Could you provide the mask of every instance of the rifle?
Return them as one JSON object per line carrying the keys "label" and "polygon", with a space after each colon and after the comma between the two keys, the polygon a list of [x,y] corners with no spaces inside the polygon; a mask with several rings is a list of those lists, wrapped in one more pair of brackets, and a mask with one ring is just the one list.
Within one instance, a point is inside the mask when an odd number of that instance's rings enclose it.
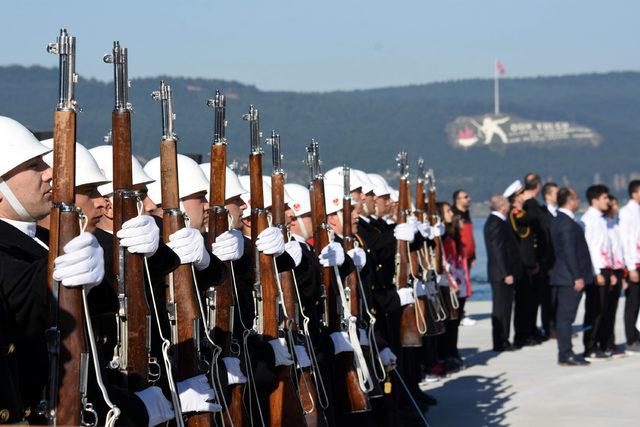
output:
{"label": "rifle", "polygon": [[[227,142],[225,134],[226,128],[226,97],[217,90],[215,98],[207,101],[207,106],[214,108],[214,134],[210,152],[211,163],[210,178],[210,202],[208,224],[208,238],[207,243],[210,248],[217,237],[229,229],[228,212],[225,206],[225,201]],[[214,341],[221,347],[221,357],[229,357],[233,355],[231,349],[233,326],[234,307],[232,278],[229,273],[222,283],[207,290],[207,297],[208,303],[213,309],[212,324],[208,326],[213,332]],[[228,412],[223,412],[224,424],[231,422],[234,426],[242,427],[244,417],[242,397],[244,388],[243,384],[229,385]],[[228,271],[231,271],[230,262],[225,262]]]}
{"label": "rifle", "polygon": [[[433,226],[442,220],[437,213],[436,202],[436,191],[435,176],[433,170],[429,169],[426,176],[429,184],[428,207],[428,215],[431,226]],[[432,260],[431,263],[435,272],[439,277],[443,272],[443,254],[442,241],[441,237],[436,237],[434,240],[434,248],[430,255]],[[452,302],[452,300],[456,297],[451,295],[450,287],[446,286],[441,286],[440,290],[444,304],[450,320],[454,320],[458,318],[458,313]]]}
{"label": "rifle", "polygon": [[61,29],[56,41],[47,46],[47,52],[59,55],[59,99],[54,115],[53,175],[48,266],[48,289],[52,299],[49,306],[49,315],[50,327],[46,330],[46,334],[50,363],[48,390],[48,401],[40,403],[50,425],[79,425],[86,422],[83,413],[91,411],[86,399],[89,356],[85,339],[82,288],[66,288],[53,279],[54,261],[57,256],[64,253],[63,247],[80,233],[79,212],[75,205],[75,171],[76,115],[75,85],[77,81],[75,70],[76,38],[69,35],[66,29]]}
{"label": "rifle", "polygon": [[[418,327],[418,318],[416,304],[421,304],[418,299],[415,304],[411,304],[405,305],[402,309],[400,329],[400,339],[402,347],[422,347],[422,342],[421,333]],[[398,215],[397,222],[399,224],[405,223],[410,210],[408,178],[408,172],[407,153],[403,151],[398,154],[397,159],[400,170]],[[400,239],[397,243],[396,258],[396,286],[399,288],[404,288],[409,286],[409,243]]]}
{"label": "rifle", "polygon": [[[431,298],[427,297],[423,299],[425,302],[425,309],[424,313],[426,330],[425,336],[432,336],[439,335],[445,332],[445,327],[443,321],[446,316],[442,315],[443,311],[439,294],[437,298]],[[419,221],[423,222],[427,219],[425,193],[425,181],[424,160],[420,157],[417,162],[418,170],[416,185],[416,205],[415,214]],[[422,247],[417,253],[417,257],[423,270],[422,277],[425,284],[428,284],[428,278],[430,273],[428,265],[429,248],[426,240]]]}
{"label": "rifle", "polygon": [[[258,251],[255,247],[258,235],[268,227],[267,213],[264,207],[264,199],[262,177],[262,157],[263,151],[261,147],[258,110],[250,106],[249,113],[244,115],[243,119],[249,121],[251,148],[249,160],[251,207],[251,216],[252,252],[254,256],[255,273],[255,282],[261,284],[262,302],[262,334],[267,341],[279,338],[278,311],[278,292],[274,257]],[[305,420],[299,398],[291,377],[291,370],[289,366],[276,366],[276,387],[269,393],[270,417],[270,426],[305,426]],[[273,200],[273,206],[278,201]]]}
{"label": "rifle", "polygon": [[[114,285],[118,300],[118,331],[117,355],[109,364],[110,368],[120,370],[123,386],[134,392],[148,387],[148,373],[151,332],[149,309],[146,297],[143,270],[143,255],[131,253],[120,245],[120,239],[113,234],[113,272],[116,279]],[[114,230],[120,230],[124,222],[138,215],[138,193],[133,190],[131,157],[132,153],[131,132],[131,105],[128,101],[128,52],[126,48],[121,48],[118,41],[114,41],[112,53],[103,56],[104,63],[112,63],[114,70],[114,93],[115,103],[112,115],[112,128],[111,135],[113,159],[113,220]]]}
{"label": "rifle", "polygon": [[[360,386],[354,363],[354,355],[352,351],[338,353],[334,357],[335,363],[333,367],[334,379],[335,401],[338,409],[344,413],[354,413],[370,411],[371,407],[368,397]],[[310,188],[311,208],[315,250],[318,255],[329,243],[328,227],[326,221],[326,211],[324,197],[324,185],[323,176],[320,167],[319,143],[313,139],[311,143],[307,148],[307,163],[310,174]],[[329,333],[342,332],[344,324],[340,315],[342,310],[332,278],[334,273],[331,267],[323,268],[322,284],[325,297],[324,316],[325,324]]]}
{"label": "rifle", "polygon": [[[355,237],[352,232],[351,211],[352,212],[350,190],[350,170],[347,166],[343,166],[344,191],[343,198],[343,205],[342,212],[343,220],[342,235],[343,233],[342,245],[345,253],[354,248]],[[358,279],[357,271],[354,271],[346,277],[345,283],[349,290],[351,314],[359,319]]]}
{"label": "rifle", "polygon": [[[201,373],[200,365],[201,355],[200,351],[201,321],[194,282],[192,264],[181,264],[167,276],[167,310],[170,324],[173,361],[177,372],[177,381],[185,380]],[[163,134],[160,144],[161,184],[161,193],[163,213],[163,241],[168,244],[170,235],[185,227],[184,215],[180,208],[177,160],[177,136],[174,131],[174,120],[172,92],[170,86],[161,81],[159,91],[152,92],[152,98],[161,102]],[[186,424],[191,427],[209,426],[214,424],[210,413],[196,413],[188,416]]]}

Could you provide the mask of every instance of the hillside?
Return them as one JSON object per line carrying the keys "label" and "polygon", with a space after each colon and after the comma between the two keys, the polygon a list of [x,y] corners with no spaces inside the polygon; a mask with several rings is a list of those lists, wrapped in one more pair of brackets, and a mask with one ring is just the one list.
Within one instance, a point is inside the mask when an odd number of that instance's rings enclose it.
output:
{"label": "hillside", "polygon": [[[439,190],[448,193],[459,186],[467,188],[478,202],[501,190],[512,180],[533,169],[562,183],[574,185],[581,191],[596,178],[620,190],[628,177],[640,172],[636,156],[640,131],[640,72],[616,73],[518,79],[506,79],[501,82],[502,111],[529,119],[542,120],[567,120],[591,127],[603,136],[602,144],[597,147],[519,146],[479,146],[466,149],[455,148],[446,141],[445,126],[457,116],[481,114],[492,110],[493,81],[486,78],[381,89],[319,93],[267,92],[237,82],[169,77],[134,79],[129,98],[134,105],[133,125],[135,152],[146,158],[156,156],[161,129],[159,104],[151,99],[150,92],[156,89],[160,78],[166,79],[173,87],[177,117],[176,129],[181,139],[180,152],[207,154],[213,127],[213,111],[206,107],[206,101],[219,88],[228,96],[228,136],[230,143],[230,158],[246,159],[248,151],[248,125],[240,119],[251,103],[260,108],[262,129],[265,134],[275,126],[281,133],[286,165],[293,180],[304,181],[306,176],[301,160],[304,156],[304,146],[313,137],[321,141],[321,153],[326,168],[347,163],[359,168],[386,173],[395,171],[395,153],[402,148],[408,149],[413,162],[418,155],[423,156],[439,177]],[[0,114],[14,117],[35,130],[50,130],[57,89],[57,70],[39,67],[0,66]],[[83,110],[78,120],[79,141],[89,146],[102,144],[102,137],[109,129],[113,98],[112,83],[81,79],[78,86],[78,100]]]}

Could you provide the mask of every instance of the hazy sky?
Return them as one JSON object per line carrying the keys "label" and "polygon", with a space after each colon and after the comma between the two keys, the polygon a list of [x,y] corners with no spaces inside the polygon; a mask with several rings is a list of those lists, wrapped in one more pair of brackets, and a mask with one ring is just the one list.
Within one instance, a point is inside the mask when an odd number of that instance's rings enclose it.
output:
{"label": "hazy sky", "polygon": [[45,52],[45,45],[54,40],[60,26],[66,26],[78,39],[78,71],[83,77],[111,78],[112,68],[100,60],[116,39],[129,49],[131,77],[164,74],[237,80],[267,90],[321,91],[403,85],[472,77],[491,77],[496,56],[502,60],[509,76],[528,76],[640,69],[640,57],[638,53],[640,1],[600,0],[465,0],[380,1],[376,0],[226,0],[127,0],[66,0],[62,1],[4,0],[1,13],[4,35],[0,39],[0,65],[17,64],[55,66],[57,58]]}

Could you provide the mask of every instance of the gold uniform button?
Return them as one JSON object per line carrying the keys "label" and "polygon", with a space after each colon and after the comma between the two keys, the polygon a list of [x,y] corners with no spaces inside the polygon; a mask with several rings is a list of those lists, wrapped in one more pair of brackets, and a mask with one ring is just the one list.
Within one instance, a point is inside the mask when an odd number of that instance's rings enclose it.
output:
{"label": "gold uniform button", "polygon": [[13,353],[15,350],[15,345],[12,343],[10,343],[8,347],[7,352],[8,355]]}
{"label": "gold uniform button", "polygon": [[5,423],[9,420],[10,414],[9,410],[5,409],[1,409],[3,410],[0,410],[0,422]]}

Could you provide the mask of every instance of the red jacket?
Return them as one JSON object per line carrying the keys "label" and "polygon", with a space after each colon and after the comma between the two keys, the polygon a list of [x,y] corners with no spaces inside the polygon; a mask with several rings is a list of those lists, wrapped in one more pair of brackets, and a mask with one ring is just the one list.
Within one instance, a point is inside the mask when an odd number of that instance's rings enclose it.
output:
{"label": "red jacket", "polygon": [[459,287],[460,297],[469,297],[472,295],[471,282],[469,274],[468,263],[466,255],[467,252],[463,244],[462,250],[459,252],[455,240],[445,235],[442,241],[444,256],[444,258],[449,267],[447,276],[450,283],[455,282]]}

